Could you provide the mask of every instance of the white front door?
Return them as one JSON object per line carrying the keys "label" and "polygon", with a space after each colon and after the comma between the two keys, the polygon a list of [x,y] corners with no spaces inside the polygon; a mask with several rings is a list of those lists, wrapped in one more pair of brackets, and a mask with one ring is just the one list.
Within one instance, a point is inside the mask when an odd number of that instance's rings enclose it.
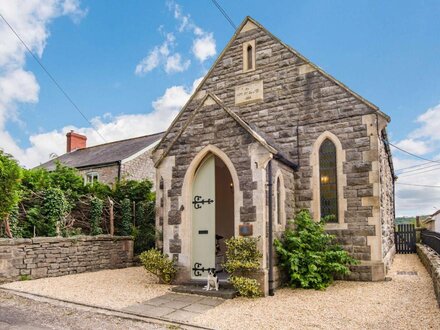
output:
{"label": "white front door", "polygon": [[194,279],[206,279],[209,268],[215,268],[215,176],[215,157],[212,155],[205,159],[196,172],[193,185],[192,194],[192,266],[191,277]]}

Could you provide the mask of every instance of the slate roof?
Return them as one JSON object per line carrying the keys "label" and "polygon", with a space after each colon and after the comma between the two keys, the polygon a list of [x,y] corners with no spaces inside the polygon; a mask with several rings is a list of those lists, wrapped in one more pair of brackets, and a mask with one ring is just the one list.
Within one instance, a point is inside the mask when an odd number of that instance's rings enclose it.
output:
{"label": "slate roof", "polygon": [[118,162],[127,158],[146,148],[162,138],[165,132],[158,133],[134,138],[112,142],[76,150],[72,152],[64,154],[45,163],[38,166],[40,168],[44,168],[48,170],[55,170],[57,160],[67,166],[77,168],[90,167]]}

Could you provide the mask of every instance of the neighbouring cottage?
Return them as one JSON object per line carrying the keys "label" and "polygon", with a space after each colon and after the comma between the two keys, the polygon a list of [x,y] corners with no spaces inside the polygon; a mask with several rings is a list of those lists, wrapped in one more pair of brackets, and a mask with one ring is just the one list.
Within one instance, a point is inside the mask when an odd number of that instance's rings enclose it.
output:
{"label": "neighbouring cottage", "polygon": [[440,233],[440,210],[438,210],[431,215],[421,221],[423,225],[426,229]]}
{"label": "neighbouring cottage", "polygon": [[98,181],[110,185],[122,179],[131,180],[140,180],[149,179],[155,184],[155,170],[151,155],[153,149],[162,137],[163,133],[149,135],[107,143],[90,147],[86,147],[87,137],[72,131],[66,134],[67,140],[66,153],[47,162],[38,166],[51,171],[55,169],[57,161],[66,166],[76,168],[83,177],[86,183],[91,183]]}
{"label": "neighbouring cottage", "polygon": [[159,246],[177,261],[179,268],[178,282],[196,281],[206,277],[208,268],[221,268],[225,251],[224,240],[233,236],[261,236],[260,247],[263,253],[262,268],[258,276],[267,295],[269,266],[268,258],[269,234],[271,228],[276,238],[284,231],[287,222],[301,209],[309,209],[316,220],[327,215],[334,215],[334,221],[327,224],[327,231],[338,236],[339,243],[362,263],[352,268],[349,279],[374,281],[383,280],[395,253],[394,240],[394,177],[392,160],[387,140],[386,127],[390,118],[375,106],[332,77],[274,36],[249,16],[242,23],[228,44],[153,151],[156,169],[157,203],[157,227],[163,234]]}

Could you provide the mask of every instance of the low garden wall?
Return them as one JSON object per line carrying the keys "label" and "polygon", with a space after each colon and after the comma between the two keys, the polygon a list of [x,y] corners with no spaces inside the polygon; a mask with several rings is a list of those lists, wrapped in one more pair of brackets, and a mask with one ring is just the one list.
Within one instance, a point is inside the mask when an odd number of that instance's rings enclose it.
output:
{"label": "low garden wall", "polygon": [[105,269],[120,268],[131,266],[133,262],[133,237],[102,235],[96,236],[79,236],[66,238],[56,237],[39,237],[31,239],[0,239],[0,282],[31,278],[32,279],[65,275]]}
{"label": "low garden wall", "polygon": [[433,281],[434,289],[437,299],[440,308],[440,255],[436,253],[433,249],[423,244],[417,244],[417,253],[428,272],[430,274]]}

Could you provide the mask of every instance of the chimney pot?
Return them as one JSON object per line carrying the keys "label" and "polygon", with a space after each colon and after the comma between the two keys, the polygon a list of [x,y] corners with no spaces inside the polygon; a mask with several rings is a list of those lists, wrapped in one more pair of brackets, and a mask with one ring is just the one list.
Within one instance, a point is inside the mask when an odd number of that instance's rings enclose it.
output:
{"label": "chimney pot", "polygon": [[66,149],[68,153],[76,150],[86,148],[86,144],[87,138],[85,135],[83,135],[76,133],[72,130],[66,134],[67,140],[67,142]]}

